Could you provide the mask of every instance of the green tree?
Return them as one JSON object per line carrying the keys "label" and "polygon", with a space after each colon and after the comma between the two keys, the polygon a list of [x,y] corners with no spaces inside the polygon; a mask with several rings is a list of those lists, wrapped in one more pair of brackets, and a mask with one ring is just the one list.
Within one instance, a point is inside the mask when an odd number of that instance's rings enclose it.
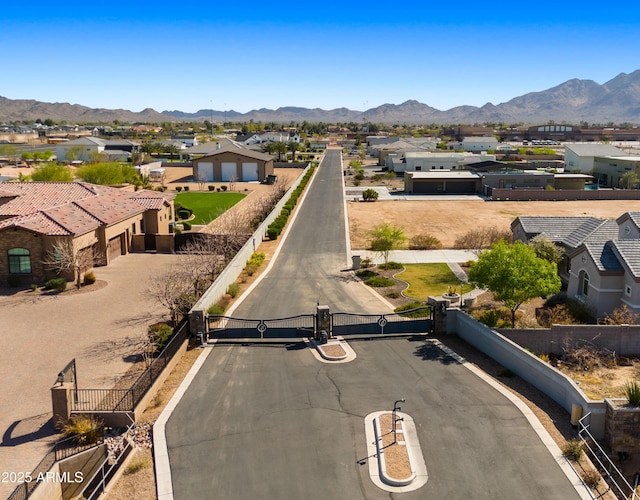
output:
{"label": "green tree", "polygon": [[300,144],[294,141],[291,141],[287,143],[287,148],[292,154],[292,161],[295,162],[296,152],[300,150]]}
{"label": "green tree", "polygon": [[286,153],[287,151],[287,144],[283,142],[275,142],[274,145],[274,152],[278,153],[278,160],[282,162],[282,155]]}
{"label": "green tree", "polygon": [[640,183],[640,178],[635,171],[631,170],[626,172],[620,177],[619,182],[619,187],[629,189],[633,189],[637,188]]}
{"label": "green tree", "polygon": [[557,264],[561,262],[564,255],[564,250],[546,237],[542,235],[537,235],[526,244],[533,249],[538,257],[550,262]]}
{"label": "green tree", "polygon": [[518,240],[512,244],[501,241],[492,246],[490,250],[480,254],[478,260],[471,265],[469,272],[469,280],[471,284],[483,288],[488,288],[498,300],[502,301],[511,311],[512,327],[515,327],[515,313],[523,303],[536,297],[557,293],[561,287],[561,283],[557,273],[557,265],[538,257],[533,249]]}
{"label": "green tree", "polygon": [[375,226],[370,232],[371,240],[370,245],[370,249],[379,253],[383,256],[386,265],[388,261],[390,251],[399,248],[402,243],[407,239],[402,228],[393,226],[386,222]]}
{"label": "green tree", "polygon": [[73,182],[73,174],[70,168],[66,167],[65,165],[52,163],[36,168],[30,177],[34,181],[61,182]]}
{"label": "green tree", "polygon": [[77,169],[76,174],[79,178],[86,182],[102,185],[119,185],[129,182],[133,183],[139,177],[135,169],[132,165],[109,162],[97,163],[84,165]]}
{"label": "green tree", "polygon": [[362,196],[364,201],[372,201],[372,202],[377,200],[379,196],[378,192],[373,189],[369,188],[370,189],[367,189],[362,192]]}

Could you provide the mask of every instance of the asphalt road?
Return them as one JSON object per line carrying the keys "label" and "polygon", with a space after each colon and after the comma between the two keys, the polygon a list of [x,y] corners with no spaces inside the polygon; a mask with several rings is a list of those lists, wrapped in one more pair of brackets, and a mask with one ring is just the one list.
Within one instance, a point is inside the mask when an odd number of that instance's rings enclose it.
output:
{"label": "asphalt road", "polygon": [[[368,464],[358,464],[367,457],[364,419],[369,413],[392,408],[394,400],[405,397],[404,411],[414,419],[430,479],[422,488],[401,496],[410,499],[570,499],[579,497],[522,413],[492,387],[421,338],[414,341],[404,338],[350,342],[358,356],[353,362],[333,365],[318,362],[303,344],[215,346],[174,411],[165,428],[175,499],[186,500],[215,498],[234,499],[387,499],[391,496],[370,481]],[[329,305],[333,312],[381,312],[383,306],[365,288],[346,279],[346,247],[339,152],[329,152],[318,171],[274,268],[234,312],[235,317],[266,319],[313,312],[317,301]]]}
{"label": "asphalt road", "polygon": [[402,409],[414,418],[429,477],[427,484],[418,490],[400,495],[408,499],[570,499],[579,497],[523,415],[509,401],[475,375],[424,340],[388,339],[350,342],[358,357],[351,363],[330,365],[319,363],[303,345],[216,345],[169,421],[167,431],[175,499],[333,499],[387,499],[391,496],[371,483],[368,465],[357,462],[367,458],[364,417],[374,411],[391,409],[396,398],[407,398]]}
{"label": "asphalt road", "polygon": [[233,317],[259,319],[271,319],[313,313],[317,303],[329,305],[331,312],[370,313],[389,312],[380,300],[353,281],[351,274],[345,271],[351,266],[347,254],[347,241],[342,179],[341,154],[340,150],[329,150],[307,189],[307,193],[272,269],[254,290],[233,312]]}

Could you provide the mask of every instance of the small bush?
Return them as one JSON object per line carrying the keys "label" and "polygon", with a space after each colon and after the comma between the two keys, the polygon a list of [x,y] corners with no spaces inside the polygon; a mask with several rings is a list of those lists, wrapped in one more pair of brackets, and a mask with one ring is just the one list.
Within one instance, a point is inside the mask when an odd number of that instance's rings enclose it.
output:
{"label": "small bush", "polygon": [[363,268],[368,268],[373,266],[373,263],[371,259],[369,258],[365,258],[361,260],[360,266]]}
{"label": "small bush", "polygon": [[67,282],[65,278],[55,278],[48,280],[45,284],[45,290],[52,290],[59,293],[65,291],[67,286]]}
{"label": "small bush", "polygon": [[225,310],[225,307],[218,304],[214,304],[207,309],[207,313],[210,315],[223,315]]}
{"label": "small bush", "polygon": [[220,187],[223,192],[227,191],[228,187],[225,185],[224,185],[220,186]]}
{"label": "small bush", "polygon": [[184,186],[184,191],[187,192],[189,191],[189,186]]}
{"label": "small bush", "polygon": [[637,378],[628,381],[624,386],[625,394],[631,406],[640,406],[640,383]]}
{"label": "small bush", "polygon": [[367,189],[362,192],[362,196],[364,201],[375,201],[377,200],[379,196],[378,192],[373,189]]}
{"label": "small bush", "polygon": [[[413,302],[400,306],[394,309],[394,313],[395,312],[402,315],[402,316],[415,318],[422,317],[430,317],[430,308],[424,308],[425,304],[421,302],[417,301],[413,301]],[[412,311],[413,309],[417,309],[419,308],[423,308],[416,311]],[[412,312],[405,312],[410,311]]]}
{"label": "small bush", "polygon": [[385,295],[387,298],[396,299],[400,297],[400,293],[396,292],[390,292]]}
{"label": "small bush", "polygon": [[130,463],[125,469],[124,474],[127,475],[132,475],[147,467],[151,466],[151,461],[146,457],[138,457],[133,459]]}
{"label": "small bush", "polygon": [[38,289],[38,285],[34,283],[33,282],[30,286],[30,289],[34,292]]}
{"label": "small bush", "polygon": [[215,191],[215,186],[212,185],[208,185],[208,190],[211,191]]}
{"label": "small bush", "polygon": [[382,270],[399,270],[404,268],[405,267],[401,264],[396,262],[390,261],[385,264],[381,264],[377,267]]}
{"label": "small bush", "polygon": [[83,284],[86,286],[94,284],[96,282],[96,278],[94,272],[90,272],[85,274],[83,280]]}
{"label": "small bush", "polygon": [[254,264],[249,264],[245,267],[245,271],[248,276],[253,276],[257,270],[259,266],[258,266]]}
{"label": "small bush", "polygon": [[173,335],[173,328],[165,323],[157,323],[159,324],[150,325],[148,328],[148,335],[150,340],[155,346],[157,352],[161,352],[168,343]]}
{"label": "small bush", "polygon": [[584,450],[584,446],[581,440],[577,439],[573,439],[566,442],[562,449],[563,456],[569,460],[575,462],[579,461],[582,455]]}
{"label": "small bush", "polygon": [[371,287],[379,288],[393,286],[395,282],[383,276],[375,276],[377,277],[372,277],[363,282],[367,285]]}
{"label": "small bush", "polygon": [[273,241],[276,240],[279,235],[281,231],[281,229],[276,226],[270,225],[267,229],[267,235],[269,239]]}
{"label": "small bush", "polygon": [[257,253],[253,253],[247,262],[248,265],[254,265],[258,266],[262,265],[267,255],[263,252],[255,252]]}
{"label": "small bush", "polygon": [[191,212],[187,209],[183,208],[178,211],[178,218],[181,219],[189,219],[191,215]]}
{"label": "small bush", "polygon": [[500,308],[498,309],[492,309],[475,311],[471,314],[476,320],[490,327],[496,327],[500,328],[505,327],[511,327],[511,314],[509,310],[505,308]]}
{"label": "small bush", "polygon": [[354,180],[359,181],[360,181],[364,180],[365,176],[363,172],[359,172],[355,174],[354,179]]}
{"label": "small bush", "polygon": [[542,360],[543,362],[548,363],[549,363],[550,359],[549,355],[547,354],[542,354],[538,355],[538,358]]}
{"label": "small bush", "polygon": [[240,291],[240,284],[238,283],[233,283],[231,284],[230,284],[227,290],[227,293],[233,298],[237,297]]}
{"label": "small bush", "polygon": [[360,270],[356,272],[356,276],[362,279],[367,279],[372,277],[379,276],[378,274],[373,271],[365,269],[366,270]]}
{"label": "small bush", "polygon": [[98,418],[91,415],[73,415],[67,423],[63,424],[61,429],[66,438],[75,436],[78,443],[81,444],[93,444],[98,442],[103,436],[103,422]]}
{"label": "small bush", "polygon": [[592,469],[585,470],[581,472],[581,477],[588,488],[592,489],[596,489],[600,481],[601,476],[595,469],[591,468]]}
{"label": "small bush", "polygon": [[180,186],[176,186],[175,189],[177,192],[181,192],[182,191],[182,187]]}
{"label": "small bush", "polygon": [[442,243],[439,239],[432,235],[427,233],[422,233],[411,238],[409,245],[409,249],[414,250],[422,250],[439,249],[443,247]]}
{"label": "small bush", "polygon": [[185,222],[182,223],[184,231],[188,231],[192,229],[192,226],[190,222],[185,221]]}

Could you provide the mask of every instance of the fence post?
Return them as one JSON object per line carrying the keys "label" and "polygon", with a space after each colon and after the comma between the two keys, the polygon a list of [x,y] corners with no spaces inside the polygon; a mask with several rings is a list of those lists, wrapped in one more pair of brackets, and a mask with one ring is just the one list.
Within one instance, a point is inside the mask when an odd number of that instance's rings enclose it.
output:
{"label": "fence post", "polygon": [[62,383],[51,388],[51,392],[53,416],[53,420],[54,424],[65,423],[69,420],[73,404],[73,399],[72,395],[74,388],[74,384],[70,382],[62,382]]}

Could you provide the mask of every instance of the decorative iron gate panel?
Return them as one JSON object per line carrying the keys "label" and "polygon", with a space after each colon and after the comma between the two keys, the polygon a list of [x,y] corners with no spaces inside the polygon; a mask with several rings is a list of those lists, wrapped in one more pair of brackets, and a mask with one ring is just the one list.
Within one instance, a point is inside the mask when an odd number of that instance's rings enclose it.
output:
{"label": "decorative iron gate panel", "polygon": [[207,317],[208,331],[208,337],[216,339],[249,339],[254,338],[259,339],[294,338],[313,337],[314,331],[315,314],[307,314],[284,318],[264,320],[244,319],[222,316],[211,316]]}
{"label": "decorative iron gate panel", "polygon": [[400,313],[394,313],[375,315],[366,315],[346,313],[332,313],[332,335],[337,336],[360,335],[378,335],[412,333],[427,333],[431,331],[432,323],[429,306],[425,306]]}

